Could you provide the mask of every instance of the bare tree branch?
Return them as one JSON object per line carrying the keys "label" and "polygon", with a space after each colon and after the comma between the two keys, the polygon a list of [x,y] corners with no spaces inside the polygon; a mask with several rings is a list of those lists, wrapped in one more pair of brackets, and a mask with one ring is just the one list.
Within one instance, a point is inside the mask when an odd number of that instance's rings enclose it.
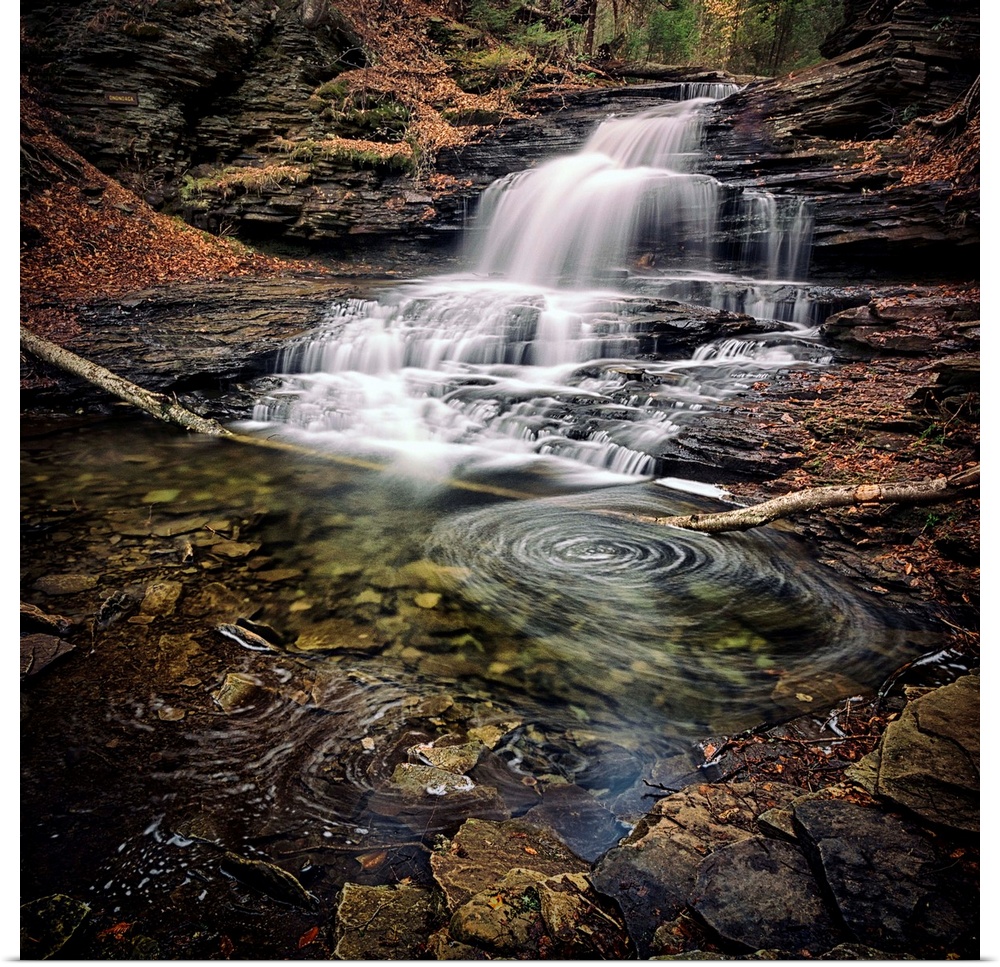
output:
{"label": "bare tree branch", "polygon": [[874,504],[896,504],[913,505],[944,502],[975,497],[979,492],[980,468],[978,464],[971,468],[930,480],[893,483],[832,486],[804,489],[769,500],[754,506],[716,513],[663,517],[624,515],[634,520],[709,533],[747,530],[800,513],[830,508]]}
{"label": "bare tree branch", "polygon": [[[39,336],[22,326],[20,338],[23,347],[41,360],[86,380],[162,421],[174,424],[195,432],[223,438],[234,442],[354,467],[365,470],[385,471],[386,465],[364,459],[306,448],[290,442],[236,433],[214,420],[200,416],[180,405],[177,401],[147,390],[102,367]],[[478,482],[449,479],[437,482],[453,488],[482,493],[509,499],[524,499],[531,494]]]}

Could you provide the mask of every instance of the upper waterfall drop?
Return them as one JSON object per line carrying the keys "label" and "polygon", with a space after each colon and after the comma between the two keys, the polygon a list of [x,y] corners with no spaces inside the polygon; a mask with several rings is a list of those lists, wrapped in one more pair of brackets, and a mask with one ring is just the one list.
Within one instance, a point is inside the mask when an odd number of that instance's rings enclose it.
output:
{"label": "upper waterfall drop", "polygon": [[[477,274],[533,284],[582,286],[604,284],[647,264],[688,272],[710,273],[721,260],[731,263],[735,271],[773,279],[799,280],[807,270],[813,221],[807,205],[800,199],[780,198],[762,190],[740,191],[696,170],[702,151],[705,110],[716,98],[697,96],[663,104],[633,116],[604,120],[577,153],[498,180],[485,190],[470,235],[468,254]],[[714,84],[725,95],[736,89]]]}

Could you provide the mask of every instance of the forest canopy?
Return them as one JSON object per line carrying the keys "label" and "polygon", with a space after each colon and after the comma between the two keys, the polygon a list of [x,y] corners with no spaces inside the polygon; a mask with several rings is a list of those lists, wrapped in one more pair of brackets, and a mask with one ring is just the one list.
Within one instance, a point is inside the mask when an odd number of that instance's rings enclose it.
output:
{"label": "forest canopy", "polygon": [[821,60],[820,44],[843,20],[843,0],[467,0],[453,4],[453,12],[465,22],[514,47],[531,48],[554,57],[563,56],[681,65],[708,64],[735,73],[774,75],[807,66]]}

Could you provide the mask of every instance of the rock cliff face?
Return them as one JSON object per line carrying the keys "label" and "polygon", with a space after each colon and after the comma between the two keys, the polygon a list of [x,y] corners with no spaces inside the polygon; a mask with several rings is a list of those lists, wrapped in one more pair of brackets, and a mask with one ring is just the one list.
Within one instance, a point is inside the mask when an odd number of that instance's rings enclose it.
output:
{"label": "rock cliff face", "polygon": [[[421,156],[405,144],[407,112],[383,95],[352,107],[336,80],[341,71],[365,65],[367,53],[350,23],[329,3],[318,0],[133,0],[115,5],[100,0],[35,5],[22,13],[23,67],[44,105],[60,115],[59,132],[78,152],[161,208],[211,232],[296,243],[323,251],[365,252],[452,242],[481,189],[494,178],[577,147],[600,118],[678,96],[679,85],[668,83],[538,95],[523,104],[527,118],[482,128],[466,146]],[[978,254],[978,182],[959,191],[947,177],[900,185],[899,157],[889,145],[903,124],[945,110],[963,96],[978,72],[978,6],[969,0],[868,0],[848,3],[848,22],[828,43],[829,62],[786,78],[753,83],[718,105],[708,129],[709,173],[736,187],[751,184],[811,198],[817,219],[814,271],[820,275],[868,273],[885,278],[932,270],[936,276],[967,275]],[[344,150],[332,140],[348,122],[379,151]],[[882,156],[879,164],[864,163],[873,150]]]}

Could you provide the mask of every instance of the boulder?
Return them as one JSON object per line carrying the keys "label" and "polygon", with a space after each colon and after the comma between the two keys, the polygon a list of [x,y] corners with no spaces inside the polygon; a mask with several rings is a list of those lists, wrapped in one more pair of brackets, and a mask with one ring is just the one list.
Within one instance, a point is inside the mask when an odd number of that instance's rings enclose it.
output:
{"label": "boulder", "polygon": [[749,951],[767,948],[795,952],[803,956],[815,956],[846,940],[827,907],[821,891],[802,852],[790,843],[754,837],[713,852],[699,867],[691,905],[703,921],[725,942]]}
{"label": "boulder", "polygon": [[528,869],[546,876],[564,873],[581,873],[589,870],[589,864],[577,857],[549,831],[534,824],[519,820],[500,822],[471,819],[463,824],[446,848],[431,854],[431,867],[435,880],[444,892],[449,910],[456,910],[476,894],[492,888],[513,868]]}
{"label": "boulder", "polygon": [[622,959],[631,952],[617,910],[607,899],[596,894],[585,875],[570,873],[549,877],[532,870],[514,869],[494,887],[472,897],[453,914],[449,928],[450,935],[461,942],[497,955],[539,959]]}
{"label": "boulder", "polygon": [[952,684],[931,691],[907,704],[898,720],[889,724],[882,739],[876,791],[926,820],[941,825],[972,832],[979,831],[980,773],[979,675],[967,675]]}
{"label": "boulder", "polygon": [[918,826],[882,810],[844,801],[812,799],[794,805],[794,821],[799,841],[828,896],[833,899],[839,918],[856,942],[885,951],[941,948],[944,954],[976,931],[965,912],[976,906],[977,884],[968,882],[960,866]]}
{"label": "boulder", "polygon": [[740,783],[694,786],[659,800],[622,845],[609,851],[596,866],[590,878],[599,891],[615,899],[624,913],[629,931],[640,957],[652,954],[654,934],[660,923],[676,918],[687,905],[704,857],[714,851],[751,838],[756,830],[756,816],[790,801],[802,791],[780,783]]}

